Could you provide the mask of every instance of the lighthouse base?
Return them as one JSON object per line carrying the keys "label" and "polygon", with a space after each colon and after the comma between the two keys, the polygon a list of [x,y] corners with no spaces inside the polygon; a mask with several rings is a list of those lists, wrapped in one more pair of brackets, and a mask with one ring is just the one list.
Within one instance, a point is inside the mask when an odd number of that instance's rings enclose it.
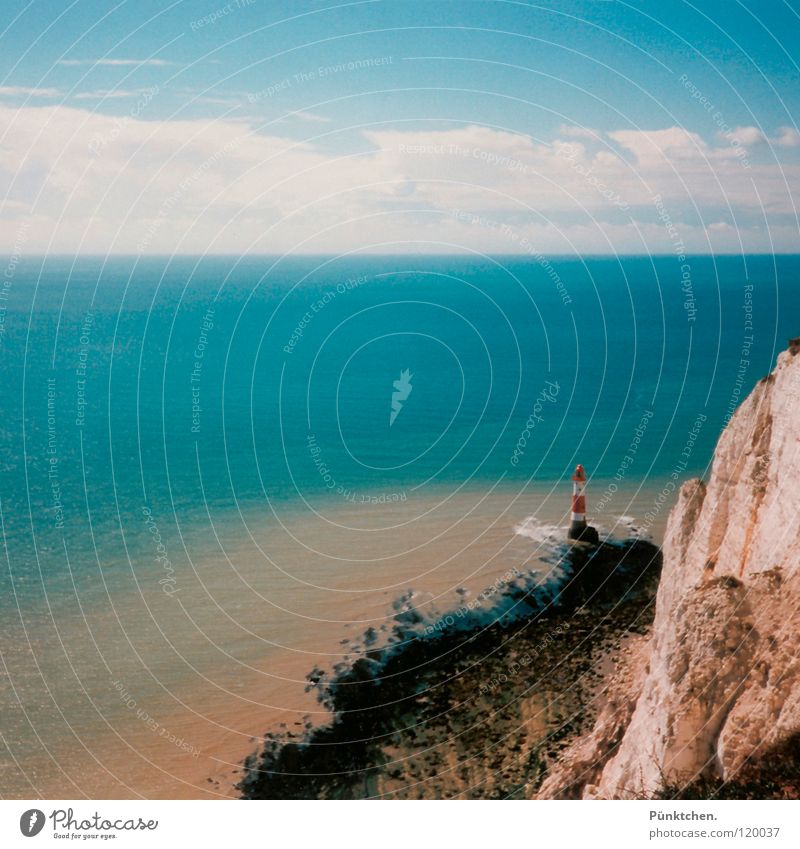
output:
{"label": "lighthouse base", "polygon": [[584,522],[576,522],[571,523],[567,536],[571,540],[587,543],[593,545],[599,545],[599,535],[597,531],[594,527],[588,525]]}

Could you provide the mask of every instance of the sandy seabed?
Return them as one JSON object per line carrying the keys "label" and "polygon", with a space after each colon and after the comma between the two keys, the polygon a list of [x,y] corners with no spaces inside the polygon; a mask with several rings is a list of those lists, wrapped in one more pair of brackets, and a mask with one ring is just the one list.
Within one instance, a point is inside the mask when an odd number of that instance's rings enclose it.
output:
{"label": "sandy seabed", "polygon": [[[157,570],[144,563],[134,589],[114,582],[111,563],[105,589],[91,597],[48,599],[50,606],[33,603],[2,629],[9,675],[2,694],[6,723],[6,749],[0,770],[0,791],[4,797],[83,798],[223,798],[238,795],[244,759],[259,747],[266,732],[301,734],[330,720],[329,712],[307,689],[307,674],[316,667],[327,670],[358,657],[363,633],[374,628],[378,646],[392,634],[395,600],[413,591],[412,606],[427,623],[441,623],[449,613],[509,581],[514,572],[546,579],[553,563],[545,562],[564,535],[568,502],[564,485],[553,488],[463,490],[455,494],[407,492],[406,500],[392,503],[327,502],[315,506],[262,508],[182,530],[186,557],[181,561],[173,544],[177,594],[162,593]],[[630,535],[658,489],[655,484],[645,492],[620,494],[595,524],[619,539]],[[545,716],[560,716],[578,702],[532,709],[531,727],[550,727]],[[481,680],[492,680],[513,657],[482,661]],[[572,640],[580,640],[580,629],[573,627],[551,648],[573,657]],[[410,786],[418,780],[405,775],[385,778],[380,792],[398,795],[396,784]],[[488,712],[506,698],[495,689],[481,696]],[[647,530],[658,541],[663,530],[662,519]],[[512,651],[526,653],[521,636]],[[547,635],[530,633],[538,645]],[[439,792],[429,782],[425,796]]]}

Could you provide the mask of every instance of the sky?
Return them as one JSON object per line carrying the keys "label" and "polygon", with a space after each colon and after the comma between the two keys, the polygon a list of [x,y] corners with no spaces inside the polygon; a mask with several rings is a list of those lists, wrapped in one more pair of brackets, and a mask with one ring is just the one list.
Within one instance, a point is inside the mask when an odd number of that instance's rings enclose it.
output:
{"label": "sky", "polygon": [[449,253],[476,251],[499,254],[796,252],[798,244],[797,190],[800,185],[800,0],[708,0],[507,2],[503,0],[364,0],[360,2],[269,2],[265,0],[74,0],[3,0],[0,43],[0,238],[3,252],[122,254]]}

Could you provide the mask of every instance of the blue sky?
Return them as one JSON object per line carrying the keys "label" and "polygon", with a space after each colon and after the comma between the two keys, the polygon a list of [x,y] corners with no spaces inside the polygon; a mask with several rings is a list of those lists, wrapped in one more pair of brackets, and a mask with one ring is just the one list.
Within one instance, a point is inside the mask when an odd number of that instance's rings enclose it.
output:
{"label": "blue sky", "polygon": [[0,152],[0,240],[12,251],[23,227],[28,249],[91,252],[315,252],[337,250],[544,252],[672,252],[682,244],[691,251],[794,250],[798,228],[793,196],[800,180],[799,85],[800,4],[784,2],[504,2],[385,0],[350,3],[195,0],[191,2],[5,2],[0,55],[0,109],[5,127]]}

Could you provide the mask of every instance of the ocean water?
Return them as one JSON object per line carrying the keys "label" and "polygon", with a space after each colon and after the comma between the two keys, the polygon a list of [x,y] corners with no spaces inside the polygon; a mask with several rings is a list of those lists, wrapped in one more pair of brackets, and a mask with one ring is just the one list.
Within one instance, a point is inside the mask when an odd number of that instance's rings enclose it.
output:
{"label": "ocean water", "polygon": [[800,258],[793,256],[610,258],[369,257],[327,258],[26,258],[6,268],[0,311],[2,386],[0,505],[4,551],[0,582],[4,754],[0,748],[0,793],[12,796],[62,787],[62,795],[198,794],[198,776],[226,770],[267,721],[311,710],[301,695],[303,670],[341,655],[348,631],[386,620],[392,599],[413,585],[420,605],[441,609],[456,586],[480,587],[512,566],[531,563],[566,522],[572,469],[580,461],[590,475],[587,503],[591,519],[609,533],[660,533],[677,484],[705,470],[718,435],[732,412],[798,331]]}

